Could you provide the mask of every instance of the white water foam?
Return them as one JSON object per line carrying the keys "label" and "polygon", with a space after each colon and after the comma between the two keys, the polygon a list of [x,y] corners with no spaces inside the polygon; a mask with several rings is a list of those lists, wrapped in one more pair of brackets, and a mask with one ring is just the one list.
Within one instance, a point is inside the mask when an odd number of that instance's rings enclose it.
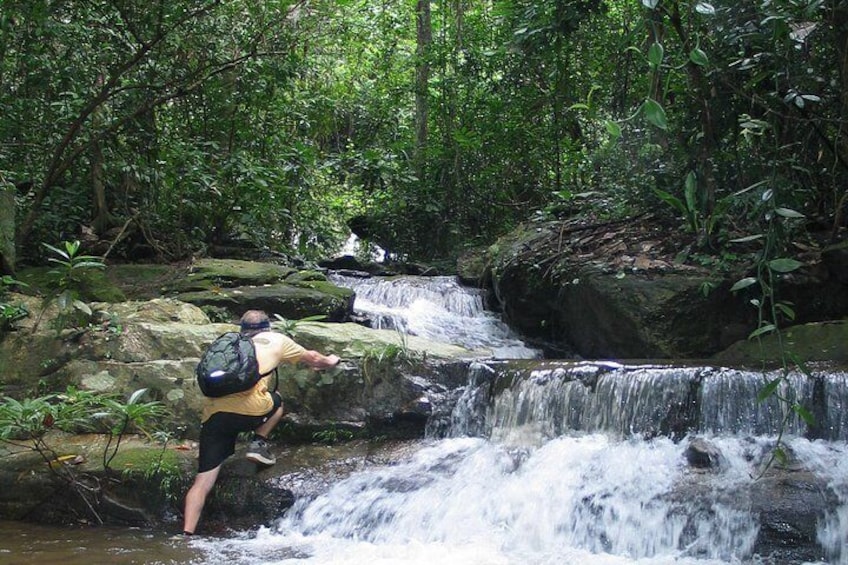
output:
{"label": "white water foam", "polygon": [[[751,553],[759,527],[745,492],[756,472],[751,454],[764,448],[770,439],[710,438],[726,459],[721,471],[713,476],[693,473],[684,463],[685,442],[675,443],[669,440],[613,440],[603,434],[556,438],[537,448],[509,449],[484,439],[456,438],[429,442],[408,461],[359,473],[340,482],[315,500],[300,500],[275,527],[240,539],[206,542],[211,560],[226,555],[226,563],[311,564],[496,565],[500,564],[545,565],[568,563],[592,565],[643,564],[680,564],[696,565],[760,562]],[[834,463],[846,460],[846,445],[792,439],[790,447],[816,470],[844,487],[847,464],[835,470]],[[837,556],[845,543],[844,511],[840,510],[820,526],[820,537],[832,545],[832,555]],[[699,479],[698,497],[680,486]]]}
{"label": "white water foam", "polygon": [[424,337],[435,341],[462,346],[472,350],[481,349],[491,350],[494,357],[502,359],[540,358],[540,352],[525,345],[496,314],[485,309],[481,291],[460,285],[455,277],[440,276],[430,277],[359,278],[332,274],[331,279],[337,285],[355,290],[354,311],[369,318],[376,329],[395,329],[403,333]]}

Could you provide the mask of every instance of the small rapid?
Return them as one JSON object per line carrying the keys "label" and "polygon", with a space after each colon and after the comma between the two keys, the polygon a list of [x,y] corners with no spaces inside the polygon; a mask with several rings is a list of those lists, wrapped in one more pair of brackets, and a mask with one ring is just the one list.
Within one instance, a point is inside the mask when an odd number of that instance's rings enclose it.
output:
{"label": "small rapid", "polygon": [[387,278],[381,277],[364,278],[332,274],[329,279],[339,286],[352,289],[355,293],[354,310],[358,315],[369,320],[373,327],[379,329],[393,329],[405,334],[420,336],[439,342],[462,346],[470,350],[489,349],[495,358],[506,359],[537,358],[541,356],[539,351],[526,345],[495,313],[484,308],[483,291],[460,285],[455,277],[441,276],[430,277],[408,276]]}

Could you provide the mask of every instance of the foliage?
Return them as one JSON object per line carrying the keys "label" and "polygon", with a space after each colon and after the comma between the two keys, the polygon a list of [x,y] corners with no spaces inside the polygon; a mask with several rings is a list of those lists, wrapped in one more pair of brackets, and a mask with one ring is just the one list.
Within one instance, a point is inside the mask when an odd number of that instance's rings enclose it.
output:
{"label": "foliage", "polygon": [[98,258],[93,256],[80,254],[80,241],[70,242],[65,240],[59,248],[43,242],[44,247],[55,255],[48,258],[56,267],[48,273],[50,277],[48,290],[48,295],[45,299],[42,313],[55,300],[59,310],[59,314],[55,321],[55,329],[59,331],[69,326],[75,327],[86,324],[92,315],[90,307],[81,300],[83,288],[85,283],[84,275],[88,270],[105,268],[104,263]]}
{"label": "foliage", "polygon": [[102,458],[103,469],[108,471],[122,440],[127,434],[139,432],[150,435],[162,422],[166,414],[162,404],[156,401],[140,402],[141,397],[147,392],[145,388],[135,391],[125,403],[112,396],[97,394],[70,387],[63,393],[19,400],[5,396],[0,399],[0,441],[33,450],[47,463],[55,476],[78,494],[98,522],[102,522],[96,507],[100,486],[92,486],[90,479],[73,466],[64,464],[64,459],[56,450],[48,433],[53,430],[77,433],[88,432],[106,434],[107,439]]}
{"label": "foliage", "polygon": [[[844,7],[820,2],[555,1],[501,0],[497,2],[431,3],[430,40],[424,45],[415,28],[415,3],[209,1],[174,0],[150,11],[132,2],[100,3],[6,2],[0,21],[0,133],[0,172],[17,186],[19,256],[34,261],[46,250],[29,242],[69,240],[84,226],[128,257],[180,258],[234,238],[315,259],[337,249],[348,236],[348,227],[397,258],[449,258],[470,244],[486,244],[539,210],[558,216],[582,213],[622,216],[651,212],[670,216],[700,252],[721,254],[749,221],[763,222],[748,187],[766,180],[782,187],[784,203],[837,236],[844,227],[848,165],[846,131]],[[428,68],[427,88],[416,86],[417,70]],[[422,119],[427,139],[419,138]],[[775,143],[755,142],[768,135]]]}
{"label": "foliage", "polygon": [[382,346],[376,346],[364,352],[360,362],[364,379],[369,385],[376,382],[379,376],[389,374],[399,365],[410,366],[421,360],[418,354],[409,348],[407,334],[397,330],[398,343],[389,343]]}
{"label": "foliage", "polygon": [[288,319],[278,314],[274,314],[276,327],[282,330],[284,334],[291,335],[295,332],[298,325],[305,322],[320,321],[326,319],[326,315],[315,315],[309,316],[295,320]]}
{"label": "foliage", "polygon": [[29,316],[29,312],[25,305],[19,303],[17,304],[9,301],[7,294],[9,289],[15,287],[27,287],[26,283],[19,281],[8,275],[3,275],[0,279],[0,331],[4,331],[12,327],[15,322]]}
{"label": "foliage", "polygon": [[313,433],[313,440],[330,445],[353,439],[354,435],[352,431],[340,428],[333,422],[330,427]]}

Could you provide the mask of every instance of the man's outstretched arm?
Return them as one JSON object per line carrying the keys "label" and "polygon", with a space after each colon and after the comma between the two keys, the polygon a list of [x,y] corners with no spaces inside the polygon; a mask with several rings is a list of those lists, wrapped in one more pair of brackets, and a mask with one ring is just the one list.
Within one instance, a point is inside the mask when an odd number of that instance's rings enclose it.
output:
{"label": "man's outstretched arm", "polygon": [[299,361],[303,362],[313,368],[318,369],[324,369],[333,367],[339,364],[340,359],[336,354],[324,355],[314,350],[306,350],[300,357]]}

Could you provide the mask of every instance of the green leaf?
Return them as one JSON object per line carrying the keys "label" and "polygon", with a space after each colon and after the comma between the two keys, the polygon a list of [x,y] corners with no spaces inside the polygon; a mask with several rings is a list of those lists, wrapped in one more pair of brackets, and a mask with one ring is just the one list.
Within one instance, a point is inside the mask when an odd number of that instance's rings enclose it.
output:
{"label": "green leaf", "polygon": [[688,211],[695,211],[697,208],[696,201],[697,179],[694,171],[689,171],[685,180],[684,192]]}
{"label": "green leaf", "polygon": [[92,315],[92,311],[89,306],[85,303],[79,300],[75,299],[72,304],[75,309],[80,311],[90,316]]}
{"label": "green leaf", "polygon": [[706,66],[709,61],[706,53],[702,49],[698,48],[695,48],[690,51],[689,56],[689,60],[694,64],[700,66]]}
{"label": "green leaf", "polygon": [[756,284],[757,280],[755,277],[746,277],[736,282],[730,289],[731,293],[732,292],[738,291]]}
{"label": "green leaf", "polygon": [[713,5],[709,3],[705,2],[700,2],[695,6],[695,10],[699,13],[703,15],[711,15],[709,16],[715,15],[716,11]]}
{"label": "green leaf", "polygon": [[736,238],[728,241],[735,243],[740,243],[753,241],[758,240],[763,238],[765,236],[762,234],[753,234],[755,235],[744,236],[746,237]]}
{"label": "green leaf", "polygon": [[71,257],[64,251],[58,248],[46,243],[42,243],[42,245],[55,253],[60,256],[69,261]]}
{"label": "green leaf", "polygon": [[776,391],[782,380],[782,377],[778,377],[771,381],[758,393],[757,400],[758,403],[761,403],[773,395]]}
{"label": "green leaf", "polygon": [[784,302],[779,303],[775,304],[775,308],[781,311],[790,321],[794,321],[796,316],[794,309]]}
{"label": "green leaf", "polygon": [[793,409],[801,418],[808,426],[814,426],[816,422],[814,417],[811,412],[801,405],[796,404],[793,405]]}
{"label": "green leaf", "polygon": [[780,273],[788,273],[798,269],[799,268],[804,266],[804,264],[796,260],[789,258],[778,258],[768,262],[768,267],[773,271]]}
{"label": "green leaf", "polygon": [[655,42],[650,47],[648,51],[648,59],[650,64],[654,67],[659,67],[662,62],[664,54],[664,49],[661,43]]}
{"label": "green leaf", "polygon": [[663,130],[667,130],[668,126],[666,113],[662,106],[656,101],[650,98],[646,99],[641,108],[644,113],[646,118],[650,123]]}
{"label": "green leaf", "polygon": [[772,332],[776,330],[776,326],[773,324],[767,324],[753,331],[749,334],[748,339],[752,339],[760,336],[764,334]]}
{"label": "green leaf", "polygon": [[147,388],[142,388],[134,391],[127,402],[128,406],[129,405],[135,404],[141,396],[142,396],[147,392]]}
{"label": "green leaf", "polygon": [[804,214],[788,208],[783,207],[779,207],[775,209],[775,213],[781,216],[788,218],[805,218]]}
{"label": "green leaf", "polygon": [[615,141],[622,136],[622,132],[621,128],[618,123],[612,120],[606,120],[604,123],[606,129],[608,133],[612,136]]}
{"label": "green leaf", "polygon": [[660,189],[655,188],[654,193],[662,200],[673,207],[680,212],[685,215],[687,211],[685,205],[680,199],[669,193]]}

